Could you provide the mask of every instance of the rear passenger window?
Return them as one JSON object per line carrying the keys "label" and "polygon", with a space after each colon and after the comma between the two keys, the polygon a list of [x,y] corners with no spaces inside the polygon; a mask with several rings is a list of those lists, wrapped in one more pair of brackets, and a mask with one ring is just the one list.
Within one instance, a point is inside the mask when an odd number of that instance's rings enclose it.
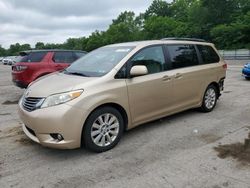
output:
{"label": "rear passenger window", "polygon": [[203,61],[202,64],[207,64],[216,63],[220,61],[220,59],[218,55],[215,51],[211,46],[199,45],[197,46],[201,55]]}
{"label": "rear passenger window", "polygon": [[163,51],[162,46],[155,46],[153,47],[149,47],[142,50],[137,54],[135,55],[131,61],[132,65],[132,66],[139,65],[143,65],[147,67],[149,75],[150,74],[157,73],[163,71],[165,62],[164,55]]}
{"label": "rear passenger window", "polygon": [[72,52],[54,52],[53,61],[56,63],[71,63],[76,60],[76,58],[73,54]]}
{"label": "rear passenger window", "polygon": [[47,53],[48,52],[31,52],[23,56],[19,62],[41,62],[44,57]]}
{"label": "rear passenger window", "polygon": [[171,45],[167,46],[169,53],[170,59],[172,66],[172,68],[179,68],[192,66],[200,64],[199,63],[195,47],[193,46],[195,45]]}

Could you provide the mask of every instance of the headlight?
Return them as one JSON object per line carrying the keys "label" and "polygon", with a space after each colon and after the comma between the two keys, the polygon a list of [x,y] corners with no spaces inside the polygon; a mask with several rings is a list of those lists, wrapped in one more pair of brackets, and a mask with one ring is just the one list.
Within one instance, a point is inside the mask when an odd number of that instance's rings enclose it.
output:
{"label": "headlight", "polygon": [[46,98],[41,106],[41,108],[42,108],[58,105],[64,103],[65,103],[74,99],[78,97],[82,94],[83,90],[78,90],[74,91],[68,92],[52,95]]}

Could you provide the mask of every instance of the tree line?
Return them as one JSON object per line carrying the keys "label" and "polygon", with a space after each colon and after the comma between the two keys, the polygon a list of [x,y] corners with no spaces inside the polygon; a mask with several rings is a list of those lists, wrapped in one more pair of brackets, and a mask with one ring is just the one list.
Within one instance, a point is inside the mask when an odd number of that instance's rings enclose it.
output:
{"label": "tree line", "polygon": [[[94,31],[89,37],[71,38],[67,39],[64,43],[60,44],[37,42],[34,49],[68,49],[90,51],[102,46],[109,44],[132,41],[159,39],[169,37],[184,37],[205,39],[216,44],[217,48],[222,49],[231,49],[246,48],[250,49],[250,4],[249,0],[175,0],[170,3],[162,0],[154,0],[145,12],[136,16],[134,12],[130,11],[122,12],[116,19],[112,20],[112,23],[106,31]],[[31,48],[30,44],[21,44],[18,43],[10,45],[9,49],[5,49],[0,46],[0,56],[13,55],[17,55],[19,51],[30,50]]]}

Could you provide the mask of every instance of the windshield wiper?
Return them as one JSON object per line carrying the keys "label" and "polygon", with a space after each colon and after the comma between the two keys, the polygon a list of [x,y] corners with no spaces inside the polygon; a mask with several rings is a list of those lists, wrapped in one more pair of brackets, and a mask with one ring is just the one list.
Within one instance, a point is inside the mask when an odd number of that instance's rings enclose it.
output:
{"label": "windshield wiper", "polygon": [[86,77],[90,77],[88,75],[78,72],[70,72],[66,70],[64,70],[64,72],[65,74],[74,75]]}

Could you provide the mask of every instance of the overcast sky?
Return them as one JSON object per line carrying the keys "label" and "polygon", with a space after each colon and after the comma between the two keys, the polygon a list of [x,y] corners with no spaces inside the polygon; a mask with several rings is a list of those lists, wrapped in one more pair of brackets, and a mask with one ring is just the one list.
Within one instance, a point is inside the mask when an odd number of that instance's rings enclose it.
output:
{"label": "overcast sky", "polygon": [[0,0],[0,43],[3,47],[8,48],[10,44],[17,43],[30,43],[33,47],[35,43],[39,41],[46,43],[63,43],[67,38],[72,37],[88,36],[92,32],[96,30],[105,30],[112,21],[112,20],[118,16],[120,12],[127,10],[133,11],[137,14],[146,10],[153,0]]}

